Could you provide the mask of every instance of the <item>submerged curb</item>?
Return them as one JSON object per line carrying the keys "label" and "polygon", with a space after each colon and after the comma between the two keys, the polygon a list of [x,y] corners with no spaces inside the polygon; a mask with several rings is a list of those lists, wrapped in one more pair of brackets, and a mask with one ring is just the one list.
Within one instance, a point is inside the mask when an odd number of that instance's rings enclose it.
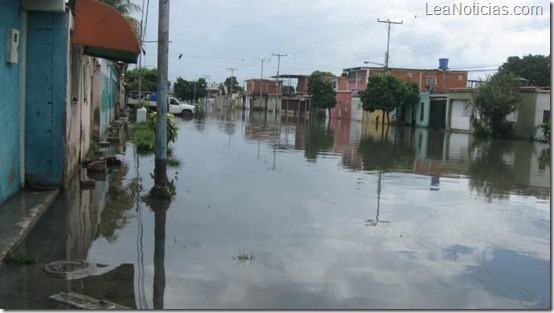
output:
{"label": "submerged curb", "polygon": [[47,208],[51,206],[59,193],[59,189],[49,191],[23,191],[13,196],[0,205],[0,266],[2,266],[4,258],[23,241]]}

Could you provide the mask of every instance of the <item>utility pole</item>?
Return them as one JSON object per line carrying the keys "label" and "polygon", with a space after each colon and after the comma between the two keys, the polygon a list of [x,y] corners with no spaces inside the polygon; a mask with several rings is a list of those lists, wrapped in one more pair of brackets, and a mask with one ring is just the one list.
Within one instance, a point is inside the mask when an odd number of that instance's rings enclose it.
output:
{"label": "utility pole", "polygon": [[238,71],[238,68],[227,68],[227,70],[231,71],[231,75],[230,92],[232,98],[233,88],[233,83],[234,71]]}
{"label": "utility pole", "polygon": [[288,54],[283,54],[275,53],[277,54],[272,53],[273,56],[277,56],[278,58],[278,65],[276,81],[277,81],[277,93],[279,96],[280,92],[279,79],[280,59],[282,57],[286,57],[287,55]]}
{"label": "utility pole", "polygon": [[159,7],[158,36],[158,52],[157,67],[158,71],[157,80],[157,119],[155,145],[155,170],[154,176],[155,186],[161,193],[164,189],[169,194],[167,187],[168,183],[167,174],[167,138],[168,134],[167,129],[168,125],[167,121],[168,101],[168,54],[169,22],[170,0],[159,0]]}
{"label": "utility pole", "polygon": [[390,21],[388,18],[386,21],[378,19],[377,20],[378,22],[383,23],[387,23],[388,25],[387,45],[387,49],[385,57],[385,74],[388,74],[388,69],[389,69],[388,65],[389,59],[389,52],[390,34],[391,24],[399,24],[399,25],[403,24],[403,21],[397,22]]}
{"label": "utility pole", "polygon": [[260,90],[259,92],[260,96],[260,102],[262,98],[262,89],[263,73],[263,65],[265,60],[266,62],[266,59],[261,59],[261,73],[259,86]]}

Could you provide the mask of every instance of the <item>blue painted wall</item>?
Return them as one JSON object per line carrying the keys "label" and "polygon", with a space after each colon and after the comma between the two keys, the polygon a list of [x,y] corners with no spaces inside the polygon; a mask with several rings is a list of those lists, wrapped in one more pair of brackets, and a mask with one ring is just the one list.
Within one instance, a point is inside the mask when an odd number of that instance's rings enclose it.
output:
{"label": "blue painted wall", "polygon": [[68,27],[65,13],[29,12],[28,21],[27,69],[26,92],[26,105],[25,164],[26,176],[36,183],[47,185],[61,185],[63,176],[65,112],[67,95],[68,69]]}
{"label": "blue painted wall", "polygon": [[13,28],[21,30],[21,20],[19,11],[20,5],[20,0],[1,0],[0,5],[0,94],[0,107],[1,111],[0,118],[0,203],[18,191],[20,184],[20,151],[19,147],[20,135],[19,124],[20,101],[20,64],[5,63],[6,53],[5,55],[6,28]]}

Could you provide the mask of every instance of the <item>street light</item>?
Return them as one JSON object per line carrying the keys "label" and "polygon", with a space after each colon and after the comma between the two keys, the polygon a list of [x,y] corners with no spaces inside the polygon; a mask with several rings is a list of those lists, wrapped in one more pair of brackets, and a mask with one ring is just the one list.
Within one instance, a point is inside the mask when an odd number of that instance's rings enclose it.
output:
{"label": "street light", "polygon": [[373,64],[378,65],[383,67],[387,66],[384,64],[375,62],[367,61],[362,62],[365,64]]}

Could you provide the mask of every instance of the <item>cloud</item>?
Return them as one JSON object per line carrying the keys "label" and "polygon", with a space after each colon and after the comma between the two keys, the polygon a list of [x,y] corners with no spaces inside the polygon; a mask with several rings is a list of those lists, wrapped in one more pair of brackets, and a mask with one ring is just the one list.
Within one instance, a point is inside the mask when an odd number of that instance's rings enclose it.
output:
{"label": "cloud", "polygon": [[[171,1],[169,64],[169,76],[171,81],[180,76],[186,79],[196,79],[204,75],[210,75],[213,81],[222,81],[230,75],[229,67],[238,68],[236,75],[240,81],[260,76],[262,58],[272,58],[270,62],[264,62],[264,76],[275,75],[277,68],[277,60],[271,53],[287,54],[281,59],[280,73],[309,74],[315,70],[324,70],[339,74],[343,68],[363,65],[363,60],[384,63],[387,40],[387,25],[376,20],[402,21],[403,25],[392,25],[390,41],[390,65],[395,67],[432,68],[438,66],[438,57],[449,57],[451,66],[477,69],[492,68],[501,64],[511,55],[546,54],[550,53],[550,17],[549,2],[543,0],[510,2],[484,1],[481,5],[506,5],[512,11],[515,5],[543,8],[542,16],[485,16],[481,15],[441,16],[427,14],[428,7],[460,5],[472,6],[474,1],[432,1],[428,2],[347,0],[343,1],[321,0],[291,0],[269,1],[243,0],[232,1],[216,0]],[[153,2],[149,7],[147,39],[154,40],[157,36],[157,6]],[[147,53],[143,64],[156,65],[156,44],[146,44]],[[469,75],[478,76],[484,73],[476,71]],[[179,53],[183,53],[182,59],[178,59]]]}

